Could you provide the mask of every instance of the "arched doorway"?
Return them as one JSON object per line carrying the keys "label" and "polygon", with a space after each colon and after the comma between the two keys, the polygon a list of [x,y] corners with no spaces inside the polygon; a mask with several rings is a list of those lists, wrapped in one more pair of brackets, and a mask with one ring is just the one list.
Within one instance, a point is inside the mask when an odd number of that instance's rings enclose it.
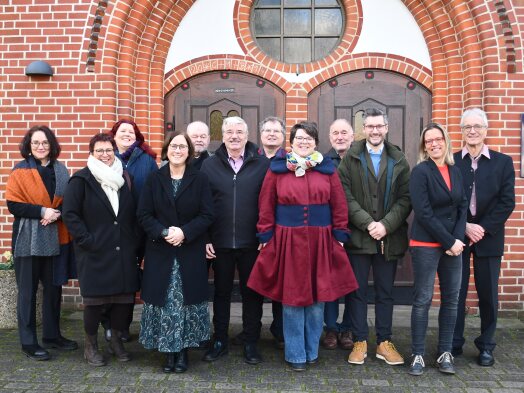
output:
{"label": "arched doorway", "polygon": [[277,116],[283,118],[285,113],[285,94],[278,88],[265,80],[245,73],[229,71],[204,73],[181,83],[165,96],[165,122],[173,124],[175,130],[185,130],[188,123],[198,120],[202,121],[210,126],[211,134],[211,141],[209,150],[214,151],[222,142],[221,127],[223,118],[230,116],[241,116],[248,125],[250,141],[259,144],[258,123],[267,116]]}
{"label": "arched doorway", "polygon": [[[317,123],[321,134],[319,148],[321,152],[326,152],[330,149],[329,136],[329,126],[336,118],[344,118],[350,121],[355,131],[356,140],[362,138],[362,111],[369,107],[375,107],[387,113],[389,120],[388,140],[402,149],[406,155],[411,167],[417,163],[419,137],[423,126],[431,120],[431,94],[425,88],[406,76],[388,71],[376,70],[362,70],[341,75],[320,85],[311,92],[308,98],[308,119]],[[395,286],[395,303],[400,304],[410,304],[412,297],[413,275],[409,252],[398,264]],[[370,293],[370,302],[375,296]]]}

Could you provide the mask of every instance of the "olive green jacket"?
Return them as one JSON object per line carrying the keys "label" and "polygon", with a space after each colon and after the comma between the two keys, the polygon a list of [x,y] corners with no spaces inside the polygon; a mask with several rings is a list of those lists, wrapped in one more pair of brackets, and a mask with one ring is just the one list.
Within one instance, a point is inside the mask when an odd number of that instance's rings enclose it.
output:
{"label": "olive green jacket", "polygon": [[[367,163],[364,167],[365,160],[366,140],[361,140],[353,143],[337,169],[346,194],[349,212],[349,228],[351,232],[351,239],[346,245],[350,252],[357,254],[377,254],[377,241],[370,236],[367,230],[368,225],[375,220],[368,212],[372,210],[367,179]],[[386,141],[385,146],[388,158],[388,167],[382,176],[388,177],[382,191],[389,188],[389,193],[385,194],[384,217],[379,221],[385,226],[387,234],[383,241],[386,260],[392,260],[401,258],[408,248],[407,219],[411,210],[409,191],[410,168],[405,156],[398,147]]]}

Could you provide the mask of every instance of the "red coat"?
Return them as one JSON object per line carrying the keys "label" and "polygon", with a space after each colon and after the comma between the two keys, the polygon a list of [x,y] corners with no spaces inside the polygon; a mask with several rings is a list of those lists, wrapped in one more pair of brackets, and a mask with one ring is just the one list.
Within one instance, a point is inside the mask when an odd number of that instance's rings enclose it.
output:
{"label": "red coat", "polygon": [[325,158],[322,163],[301,177],[296,177],[294,172],[287,170],[285,158],[273,160],[264,181],[259,198],[259,220],[257,226],[260,243],[267,243],[260,253],[253,268],[247,285],[257,292],[269,298],[291,306],[309,306],[316,302],[333,301],[358,288],[347,254],[338,241],[344,242],[349,239],[348,227],[348,211],[344,192],[333,163]]}

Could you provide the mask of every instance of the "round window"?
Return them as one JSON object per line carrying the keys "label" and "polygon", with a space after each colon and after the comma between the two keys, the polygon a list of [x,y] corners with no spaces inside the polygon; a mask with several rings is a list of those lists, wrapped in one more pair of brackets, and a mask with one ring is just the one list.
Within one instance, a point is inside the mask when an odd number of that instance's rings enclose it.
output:
{"label": "round window", "polygon": [[342,7],[339,0],[257,0],[252,10],[251,17],[251,30],[256,42],[263,52],[274,59],[288,64],[307,63],[319,60],[325,57],[337,47],[344,31],[344,16]]}

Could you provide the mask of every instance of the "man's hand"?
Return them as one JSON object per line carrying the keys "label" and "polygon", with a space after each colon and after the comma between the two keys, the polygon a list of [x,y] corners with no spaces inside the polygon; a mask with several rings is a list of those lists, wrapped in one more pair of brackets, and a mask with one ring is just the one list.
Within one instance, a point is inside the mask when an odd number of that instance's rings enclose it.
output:
{"label": "man's hand", "polygon": [[376,222],[374,221],[368,225],[367,229],[371,237],[375,239],[376,240],[380,240],[384,237],[386,236],[387,232],[385,226],[380,222]]}
{"label": "man's hand", "polygon": [[467,237],[469,238],[472,243],[476,243],[481,240],[484,236],[485,235],[485,231],[483,227],[477,224],[471,223],[466,223],[466,228],[465,232]]}
{"label": "man's hand", "polygon": [[206,258],[208,259],[212,259],[216,258],[215,251],[213,246],[212,243],[208,243],[207,245],[206,243]]}

